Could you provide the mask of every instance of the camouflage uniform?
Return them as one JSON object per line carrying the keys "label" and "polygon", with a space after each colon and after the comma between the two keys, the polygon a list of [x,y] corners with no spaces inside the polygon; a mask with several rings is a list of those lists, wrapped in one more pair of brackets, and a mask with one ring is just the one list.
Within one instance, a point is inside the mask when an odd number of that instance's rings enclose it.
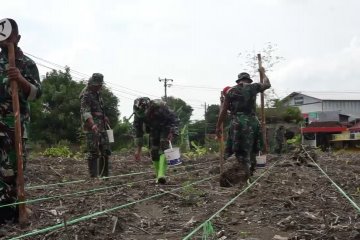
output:
{"label": "camouflage uniform", "polygon": [[[85,87],[80,94],[82,123],[82,129],[85,134],[86,142],[86,150],[87,152],[86,159],[88,163],[89,172],[91,177],[95,177],[99,175],[102,177],[109,175],[109,157],[111,153],[109,141],[106,130],[107,126],[105,113],[104,108],[103,101],[101,97],[100,92],[91,90],[90,87],[94,82],[96,86],[97,80],[102,86],[102,81],[103,76],[100,74],[93,74],[89,81],[88,86]],[[99,129],[98,133],[93,132],[87,121],[91,117]]]}
{"label": "camouflage uniform", "polygon": [[[169,144],[167,138],[169,133],[171,132],[175,135],[178,135],[178,130],[179,120],[173,111],[171,111],[164,101],[160,100],[149,100],[149,106],[144,112],[140,111],[134,106],[134,111],[135,115],[133,125],[135,132],[135,146],[143,146],[143,136],[145,132],[149,133],[150,142],[151,150],[151,156],[153,161],[158,161],[160,156],[165,149],[169,148]],[[134,101],[140,101],[144,98],[139,98]]]}
{"label": "camouflage uniform", "polygon": [[281,154],[283,150],[283,146],[285,141],[285,130],[283,126],[281,126],[276,130],[275,135],[275,151],[277,154]]}
{"label": "camouflage uniform", "polygon": [[[10,85],[8,80],[6,71],[8,67],[8,63],[7,50],[0,52],[0,152],[0,205],[15,202],[17,199],[16,180],[17,170],[17,162],[15,145],[14,140],[15,139],[14,118]],[[26,127],[30,119],[30,109],[28,101],[34,100],[40,97],[41,93],[41,86],[38,69],[34,61],[24,55],[20,48],[17,47],[15,51],[16,61],[16,66],[22,75],[30,84],[30,91],[29,95],[25,95],[19,88],[19,99],[21,128],[23,139],[23,161],[25,166],[26,160],[25,139],[27,130]],[[0,223],[4,223],[4,220],[10,220],[17,217],[15,205],[14,207],[8,207],[0,208]]]}
{"label": "camouflage uniform", "polygon": [[256,116],[256,97],[258,93],[265,90],[260,83],[246,84],[240,83],[230,89],[224,99],[230,103],[229,109],[231,113],[231,120],[228,132],[228,140],[226,146],[226,155],[230,155],[234,153],[238,160],[245,166],[245,171],[250,176],[255,169],[256,161],[256,153],[262,148],[262,137],[260,125],[258,118]]}

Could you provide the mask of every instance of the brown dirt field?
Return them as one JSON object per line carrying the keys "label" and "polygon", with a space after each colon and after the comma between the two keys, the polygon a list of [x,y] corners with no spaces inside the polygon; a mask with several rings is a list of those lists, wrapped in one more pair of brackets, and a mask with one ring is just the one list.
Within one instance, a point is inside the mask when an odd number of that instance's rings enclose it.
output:
{"label": "brown dirt field", "polygon": [[[155,185],[150,159],[144,158],[139,164],[132,160],[132,156],[115,154],[112,158],[112,175],[142,172],[150,172],[137,175],[111,178],[107,180],[92,180],[87,178],[87,166],[84,160],[52,158],[34,158],[29,161],[26,172],[26,195],[28,200],[43,197],[47,197],[107,187],[93,192],[59,197],[31,203],[27,205],[32,211],[29,227],[21,228],[16,223],[1,226],[0,239],[7,239],[64,222],[68,222],[83,216],[115,207],[122,206],[118,208],[76,223],[25,238],[26,239],[78,239],[125,239],[130,240],[169,239],[182,239],[219,210],[247,186],[245,182],[238,183],[231,187],[225,188],[219,186],[218,156],[209,156],[195,160],[185,160],[181,166],[169,168],[167,185]],[[269,156],[267,168],[278,161],[277,165],[265,174],[266,169],[258,170],[254,179],[264,173],[262,177],[232,203],[210,221],[216,232],[222,231],[222,237],[211,236],[206,239],[235,239],[258,240],[284,239],[295,240],[353,240],[360,239],[360,212],[346,199],[339,192],[311,161],[299,161],[293,153],[280,156]],[[360,203],[360,158],[358,153],[319,153],[316,160],[324,170],[352,199],[359,207]],[[28,188],[37,185],[79,180],[85,180],[72,184],[51,186],[44,188]],[[202,239],[202,228],[189,239]],[[183,187],[192,182],[199,181],[208,177],[213,178],[191,186]],[[236,163],[235,158],[230,158],[226,168]],[[163,192],[181,187],[183,188],[169,194]]]}

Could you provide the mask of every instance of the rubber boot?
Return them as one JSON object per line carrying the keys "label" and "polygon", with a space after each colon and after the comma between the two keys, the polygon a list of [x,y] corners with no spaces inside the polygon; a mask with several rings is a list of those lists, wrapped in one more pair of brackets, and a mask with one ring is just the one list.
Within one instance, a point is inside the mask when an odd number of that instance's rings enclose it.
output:
{"label": "rubber boot", "polygon": [[159,163],[159,167],[157,177],[157,182],[161,184],[165,184],[166,182],[165,176],[167,167],[167,162],[165,158],[165,156],[166,155],[162,154],[161,153]]}
{"label": "rubber boot", "polygon": [[97,159],[90,156],[90,157],[87,158],[88,164],[88,166],[90,177],[94,178],[97,177]]}
{"label": "rubber boot", "polygon": [[157,183],[158,172],[159,170],[159,161],[153,161],[153,166],[155,170],[156,180]]}

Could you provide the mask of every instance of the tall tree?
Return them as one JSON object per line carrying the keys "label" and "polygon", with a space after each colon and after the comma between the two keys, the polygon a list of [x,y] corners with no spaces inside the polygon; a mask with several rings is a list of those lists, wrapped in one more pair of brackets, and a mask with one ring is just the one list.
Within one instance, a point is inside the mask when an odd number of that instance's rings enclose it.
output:
{"label": "tall tree", "polygon": [[189,121],[193,111],[193,108],[189,105],[186,104],[186,102],[179,98],[177,98],[170,96],[171,97],[167,97],[167,103],[172,110],[175,111],[180,120],[180,125],[181,127],[186,125]]}

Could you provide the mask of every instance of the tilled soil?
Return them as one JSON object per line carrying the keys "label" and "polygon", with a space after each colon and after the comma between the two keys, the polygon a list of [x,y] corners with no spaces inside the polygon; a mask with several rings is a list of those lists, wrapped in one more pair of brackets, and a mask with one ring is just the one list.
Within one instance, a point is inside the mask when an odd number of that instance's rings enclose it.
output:
{"label": "tilled soil", "polygon": [[[280,156],[268,155],[267,169],[258,169],[251,183],[242,181],[227,188],[219,187],[219,157],[214,155],[192,160],[184,160],[182,166],[168,168],[168,182],[164,185],[156,185],[150,161],[146,156],[141,162],[135,162],[132,156],[124,155],[112,155],[112,177],[106,180],[89,179],[85,161],[72,159],[50,158],[37,158],[29,161],[26,172],[26,195],[28,200],[38,199],[26,205],[32,212],[28,226],[22,228],[16,224],[9,224],[1,227],[1,239],[8,239],[39,231],[23,239],[132,239],[136,240],[155,239],[201,239],[292,240],[306,239],[351,240],[360,239],[360,213],[358,209],[360,202],[360,163],[359,154],[346,152],[330,153],[316,152],[317,163],[328,175],[348,196],[352,200],[353,204],[338,190],[305,153],[297,151]],[[208,219],[216,234],[205,235],[202,227],[197,228]],[[225,165],[227,170],[238,167],[235,158],[230,158]],[[66,183],[62,185],[47,185],[52,183]],[[66,184],[70,181],[77,181],[71,184]]]}

